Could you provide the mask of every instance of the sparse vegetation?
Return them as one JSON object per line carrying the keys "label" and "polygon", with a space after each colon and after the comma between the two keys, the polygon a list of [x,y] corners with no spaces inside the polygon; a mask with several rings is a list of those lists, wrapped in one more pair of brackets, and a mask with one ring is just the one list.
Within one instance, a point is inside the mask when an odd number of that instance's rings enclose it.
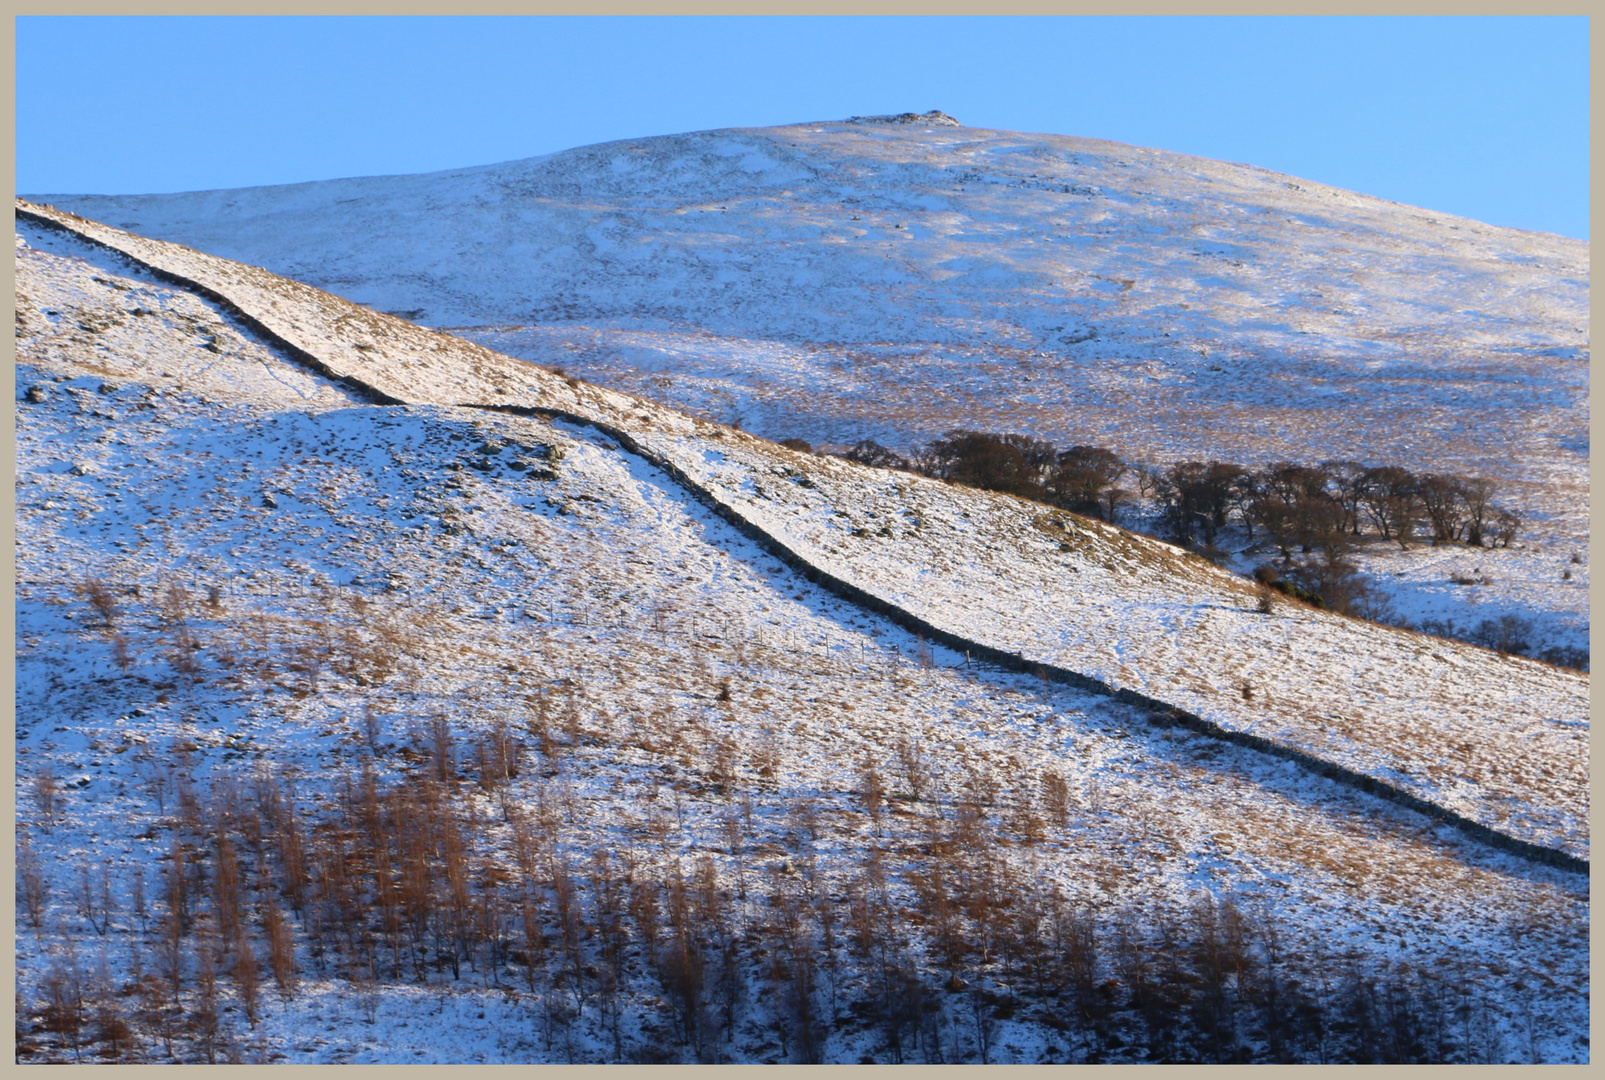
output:
{"label": "sparse vegetation", "polygon": [[1424,523],[1432,544],[1463,543],[1477,547],[1509,547],[1521,526],[1518,514],[1493,504],[1497,484],[1488,478],[1435,474],[1417,475],[1395,465],[1368,466],[1352,461],[1330,461],[1314,466],[1281,461],[1258,471],[1225,461],[1184,461],[1165,468],[1124,462],[1108,448],[1080,445],[1057,452],[1048,442],[1026,435],[954,430],[906,458],[872,441],[862,441],[840,456],[861,464],[903,470],[1034,499],[1113,523],[1133,496],[1117,482],[1130,473],[1141,497],[1156,499],[1166,537],[1186,546],[1212,547],[1218,531],[1235,521],[1252,540],[1256,527],[1272,537],[1290,562],[1295,548],[1305,554],[1351,543],[1367,534],[1367,524],[1378,538],[1409,546]]}
{"label": "sparse vegetation", "polygon": [[[326,810],[303,822],[303,794],[267,770],[245,783],[221,774],[175,833],[161,913],[150,935],[124,927],[127,949],[155,954],[167,996],[124,1017],[106,1010],[120,1000],[137,1000],[145,984],[88,980],[73,950],[24,1005],[35,1055],[61,1052],[130,1061],[183,1046],[209,1061],[237,1054],[243,1033],[224,1021],[233,1001],[247,1029],[261,1016],[258,948],[282,1002],[295,1000],[300,953],[322,977],[342,980],[371,1024],[382,1008],[381,985],[399,983],[522,987],[521,1004],[547,1050],[562,1056],[576,1025],[591,1014],[615,1042],[611,1060],[661,1060],[676,1045],[695,1061],[728,1061],[756,1015],[766,1016],[769,1054],[780,1060],[818,1061],[829,1034],[844,1029],[869,1034],[875,1061],[989,1061],[1002,1022],[1027,1015],[1057,1032],[1054,1060],[1504,1061],[1509,1051],[1476,1020],[1486,1008],[1478,986],[1443,964],[1366,968],[1351,962],[1338,973],[1292,957],[1274,910],[1205,892],[1180,909],[1096,911],[1021,873],[999,845],[1062,837],[1076,811],[1062,776],[1041,777],[1046,822],[1034,815],[1027,783],[1013,813],[994,819],[984,778],[969,797],[901,826],[881,813],[885,792],[874,766],[862,767],[857,802],[865,822],[859,867],[829,887],[811,798],[791,802],[803,845],[751,905],[736,882],[765,879],[737,844],[723,866],[706,854],[689,859],[644,848],[590,848],[562,793],[541,781],[529,812],[512,811],[513,852],[503,846],[498,819],[476,810],[474,788],[430,767],[406,782],[383,786],[369,774],[341,776]],[[83,872],[78,911],[98,935],[110,929],[110,890]],[[25,838],[19,846],[19,883],[35,927],[46,877]],[[889,855],[888,827],[928,836],[928,854]],[[627,1010],[663,1039],[626,1040],[621,1022]],[[284,900],[299,916],[299,929],[282,914]],[[1392,1019],[1380,1026],[1377,1001]]]}
{"label": "sparse vegetation", "polygon": [[[349,409],[322,424],[296,400],[265,421],[186,398],[207,436],[186,444],[184,411],[164,404],[140,454],[140,421],[106,428],[130,472],[71,479],[152,525],[131,559],[106,549],[82,565],[117,581],[111,615],[60,585],[30,585],[19,618],[19,781],[18,1059],[176,1062],[344,1056],[355,1045],[435,1047],[483,1030],[485,1051],[521,1060],[730,1061],[1532,1060],[1587,1052],[1569,1027],[1585,1016],[1587,892],[1546,867],[1515,873],[1474,845],[1446,841],[1410,812],[1359,796],[1328,800],[1323,782],[1192,734],[1174,716],[1069,690],[1047,673],[1001,674],[862,611],[845,613],[633,465],[619,487],[617,446],[565,424],[501,417],[462,422],[457,408]],[[1340,496],[1330,530],[1296,533],[1264,591],[1213,590],[1187,608],[1169,692],[1191,680],[1235,713],[1285,722],[1300,693],[1262,646],[1212,669],[1207,621],[1273,637],[1285,621],[1245,618],[1245,605],[1305,593],[1334,605],[1364,504]],[[907,542],[958,513],[981,539],[955,558],[1013,557],[985,508],[1002,505],[1049,573],[1103,575],[1127,591],[1159,571],[1215,581],[1202,562],[1063,513],[852,470],[853,481],[938,492],[938,506],[906,502],[865,531]],[[1040,498],[1097,518],[1130,512],[1121,481],[1157,494],[1169,473],[1124,470],[1111,453],[970,432],[954,471],[1040,479]],[[797,501],[829,501],[849,469],[766,450]],[[1216,512],[1209,464],[1192,472],[1191,545],[1208,558]],[[1481,727],[1438,741],[1453,781],[1490,765]],[[1579,783],[1548,744],[1487,773]],[[18,516],[36,527],[18,565],[50,565],[52,535],[29,492]],[[1240,477],[1227,484],[1226,520],[1265,530],[1248,512]],[[1525,1042],[1515,1041],[1518,994],[1543,986]],[[756,443],[724,431],[717,446],[730,467]],[[418,462],[477,453],[450,481]],[[227,451],[228,438],[248,432],[272,461]],[[1521,811],[1569,821],[1548,803],[1514,801]],[[1274,496],[1297,518],[1296,475]],[[269,466],[281,506],[257,506]],[[49,433],[18,444],[37,458],[52,452]],[[36,428],[65,391],[25,411]],[[563,476],[528,465],[560,458],[572,448]],[[1520,642],[1522,627],[1499,625],[1490,641]],[[1110,623],[1064,616],[1094,638]],[[1531,668],[1471,655],[1487,669]]]}

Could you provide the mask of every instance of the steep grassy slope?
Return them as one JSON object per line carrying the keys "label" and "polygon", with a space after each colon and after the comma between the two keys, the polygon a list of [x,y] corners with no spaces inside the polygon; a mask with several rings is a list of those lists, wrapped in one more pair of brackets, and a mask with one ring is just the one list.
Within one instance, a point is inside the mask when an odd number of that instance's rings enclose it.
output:
{"label": "steep grassy slope", "polygon": [[[311,1061],[776,1060],[804,1056],[785,964],[816,948],[822,1060],[913,1058],[1009,1061],[1108,1059],[1150,1037],[1139,991],[1193,936],[1201,905],[1235,898],[1271,994],[1265,1017],[1288,1005],[1333,1011],[1375,971],[1459,995],[1444,1014],[1454,1060],[1587,1060],[1587,880],[1497,852],[1411,813],[1260,755],[1148,722],[1144,711],[1101,696],[976,668],[825,592],[773,560],[664,471],[592,426],[451,404],[477,392],[633,423],[629,436],[825,567],[977,637],[1025,633],[1002,617],[1049,562],[1037,611],[1128,597],[1091,624],[1111,632],[1124,619],[1164,642],[1163,620],[1233,599],[1227,581],[1166,549],[1075,521],[1040,553],[1035,509],[987,495],[821,462],[540,373],[247,268],[63,221],[199,280],[310,351],[319,365],[422,403],[374,405],[315,373],[231,312],[97,250],[46,234],[18,252],[18,826],[48,884],[35,926],[18,904],[19,1056]],[[355,903],[336,888],[343,867],[389,895],[361,851],[370,782],[384,794],[448,789],[471,856],[466,877],[439,879],[419,932],[391,931],[383,900]],[[694,1046],[665,964],[632,900],[620,985],[606,989],[607,889],[660,897],[666,912],[707,866],[714,885],[693,900],[729,925],[737,993],[727,1037]],[[1099,944],[1083,956],[1115,1011],[1100,1042],[1077,1014],[1040,1005],[1015,937],[1061,949],[1049,910],[1077,912]],[[271,988],[268,921],[295,893],[280,843],[297,813],[305,825],[307,897],[291,927],[297,978],[283,995]],[[930,1007],[900,1036],[876,1018],[886,971],[851,943],[859,910]],[[224,934],[216,886],[233,857],[242,869],[245,933]],[[485,928],[459,972],[447,916],[459,894]],[[193,925],[168,939],[171,869],[193,873]],[[54,999],[78,986],[97,1004],[80,1043],[69,1039]],[[520,769],[496,780],[485,749],[511,728]],[[1315,1056],[1314,1043],[1277,1050],[1246,1020],[1241,1043],[1253,1055]],[[251,1021],[240,974],[253,940],[263,983]],[[879,764],[892,797],[870,813],[863,769]],[[718,953],[710,953],[705,1024],[718,1030]],[[523,936],[531,902],[548,938],[538,959]],[[941,918],[968,935],[956,961],[942,951]],[[874,539],[824,524],[835,506]],[[1332,1030],[1319,1053],[1349,1054],[1348,1033]],[[1064,562],[1100,586],[1066,592]]]}
{"label": "steep grassy slope", "polygon": [[702,423],[625,395],[580,384],[250,267],[31,206],[25,213],[112,246],[217,294],[337,378],[347,378],[391,400],[553,410],[597,422],[684,476],[734,519],[755,528],[803,562],[947,633],[1035,662],[1055,665],[1181,708],[1229,730],[1253,733],[1369,776],[1515,839],[1588,858],[1587,679],[1543,665],[1305,610],[1259,616],[1245,583],[1159,543],[996,495],[789,453],[752,436]]}

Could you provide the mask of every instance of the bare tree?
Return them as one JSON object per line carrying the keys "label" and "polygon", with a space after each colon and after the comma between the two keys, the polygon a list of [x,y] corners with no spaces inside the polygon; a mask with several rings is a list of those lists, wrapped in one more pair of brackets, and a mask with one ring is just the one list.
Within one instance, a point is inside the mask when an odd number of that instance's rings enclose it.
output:
{"label": "bare tree", "polygon": [[1465,523],[1463,484],[1457,477],[1445,474],[1430,474],[1418,478],[1417,492],[1431,530],[1434,544],[1453,542],[1458,539]]}
{"label": "bare tree", "polygon": [[1358,504],[1384,540],[1396,540],[1402,548],[1406,547],[1413,534],[1418,500],[1416,477],[1405,469],[1395,466],[1382,466],[1366,470],[1359,482]]}
{"label": "bare tree", "polygon": [[1484,546],[1485,533],[1497,512],[1491,501],[1497,486],[1492,480],[1474,477],[1462,480],[1459,487],[1459,495],[1464,511],[1464,525],[1467,542],[1479,547]]}

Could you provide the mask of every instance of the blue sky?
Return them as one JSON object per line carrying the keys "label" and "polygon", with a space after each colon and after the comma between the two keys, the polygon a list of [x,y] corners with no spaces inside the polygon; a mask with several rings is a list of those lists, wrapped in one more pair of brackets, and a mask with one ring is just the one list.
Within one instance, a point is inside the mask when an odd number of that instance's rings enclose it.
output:
{"label": "blue sky", "polygon": [[456,19],[28,18],[17,24],[17,190],[35,193],[149,193],[424,171],[508,160],[614,139],[727,126],[752,126],[939,107],[967,125],[1088,136],[1248,163],[1389,199],[1514,227],[1588,237],[1588,21],[1582,18],[1386,19],[967,18],[963,19]]}

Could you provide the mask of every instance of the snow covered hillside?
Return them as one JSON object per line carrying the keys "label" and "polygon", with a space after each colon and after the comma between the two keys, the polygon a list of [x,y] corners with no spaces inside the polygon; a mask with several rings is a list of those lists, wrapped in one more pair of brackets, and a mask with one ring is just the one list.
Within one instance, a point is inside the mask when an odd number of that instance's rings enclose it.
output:
{"label": "snow covered hillside", "polygon": [[663,408],[566,379],[253,268],[56,213],[26,211],[104,242],[220,295],[329,373],[399,403],[446,402],[556,410],[596,422],[667,464],[732,513],[813,566],[938,630],[1038,664],[1050,664],[1190,712],[1229,730],[1252,733],[1375,778],[1508,836],[1587,859],[1587,678],[1538,663],[1312,611],[1262,616],[1248,584],[1166,545],[995,494],[793,453],[750,435],[695,421]]}
{"label": "snow covered hillside", "polygon": [[[953,634],[1082,672],[1362,770],[1510,836],[1588,858],[1586,678],[1288,605],[1261,616],[1240,581],[1164,545],[1002,496],[801,455],[635,398],[557,376],[258,270],[77,220],[56,219],[200,288],[178,287],[103,249],[23,221],[18,224],[18,512],[19,1056],[337,1061],[1426,1059],[1587,1060],[1587,877],[1516,857],[1298,766],[1159,722],[1143,707],[974,664],[808,582],[731,523],[747,523],[832,575]],[[1410,1032],[1382,1040],[1377,1000]]]}
{"label": "snow covered hillside", "polygon": [[[902,450],[958,425],[1111,447],[1129,461],[1232,460],[1246,465],[1341,458],[1490,477],[1524,519],[1525,557],[1434,551],[1430,558],[1361,558],[1406,613],[1471,623],[1486,615],[1538,613],[1549,641],[1586,649],[1586,588],[1560,576],[1587,541],[1588,250],[1584,242],[1484,225],[1253,168],[1095,140],[966,128],[936,119],[929,123],[828,122],[643,138],[452,172],[177,195],[37,197],[92,218],[245,262],[535,361],[771,438],[846,445],[868,437]],[[1493,583],[1470,591],[1447,587],[1455,575]]]}

